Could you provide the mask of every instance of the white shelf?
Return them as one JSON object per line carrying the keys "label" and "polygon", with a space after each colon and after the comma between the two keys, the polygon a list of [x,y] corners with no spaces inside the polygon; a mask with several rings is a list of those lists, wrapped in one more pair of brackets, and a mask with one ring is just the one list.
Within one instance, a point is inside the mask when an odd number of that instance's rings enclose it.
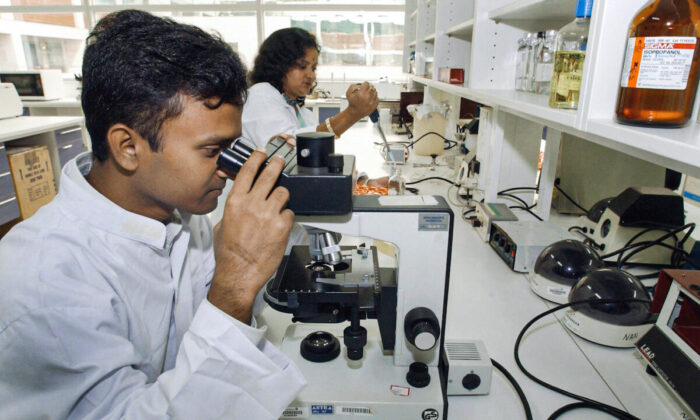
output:
{"label": "white shelf", "polygon": [[472,36],[473,29],[474,23],[474,19],[470,19],[466,21],[454,26],[447,29],[446,35],[469,41],[471,40]]}
{"label": "white shelf", "polygon": [[423,41],[427,43],[434,43],[436,36],[436,35],[437,34],[433,33],[424,38]]}
{"label": "white shelf", "polygon": [[417,46],[416,45],[416,40],[413,41],[408,44],[409,48]]}
{"label": "white shelf", "polygon": [[466,88],[459,85],[454,85],[421,77],[411,76],[416,83],[425,85],[487,105],[500,107],[504,111],[532,120],[539,121],[557,128],[570,131],[575,129],[577,112],[573,110],[561,110],[548,107],[548,96],[533,93],[508,90],[482,90]]}
{"label": "white shelf", "polygon": [[674,169],[695,177],[700,177],[700,124],[695,123],[683,128],[648,128],[619,124],[612,119],[596,119],[589,121],[585,130],[577,126],[577,111],[555,109],[548,107],[548,96],[525,92],[506,90],[482,90],[466,88],[458,85],[453,85],[421,77],[411,76],[416,83],[438,89],[444,92],[460,96],[487,105],[497,107],[506,112],[562,130],[609,148],[667,167]]}
{"label": "white shelf", "polygon": [[[596,119],[589,121],[586,132],[606,139],[606,146],[629,154],[634,155],[664,166],[670,166],[675,162],[674,168],[696,177],[700,177],[700,124],[694,123],[682,128],[648,128],[619,124],[612,119]],[[682,165],[680,169],[677,164]]]}
{"label": "white shelf", "polygon": [[511,26],[530,31],[539,31],[549,29],[557,29],[574,19],[577,0],[520,0],[505,6],[504,6],[489,12],[489,18],[497,22],[503,22]]}

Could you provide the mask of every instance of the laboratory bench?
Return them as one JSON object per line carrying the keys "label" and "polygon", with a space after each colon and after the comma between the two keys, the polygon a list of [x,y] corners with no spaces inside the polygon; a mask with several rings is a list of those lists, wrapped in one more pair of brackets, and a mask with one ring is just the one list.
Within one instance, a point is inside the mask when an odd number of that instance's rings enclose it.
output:
{"label": "laboratory bench", "polygon": [[[561,407],[576,401],[545,388],[527,378],[518,368],[514,359],[514,344],[520,331],[529,320],[555,306],[532,293],[526,275],[512,271],[491,248],[461,216],[464,210],[454,188],[444,181],[432,180],[412,185],[423,195],[441,195],[446,197],[455,214],[445,335],[449,339],[474,339],[483,341],[490,357],[505,367],[516,379],[527,397],[535,419],[544,419]],[[681,419],[680,408],[656,380],[647,374],[636,349],[617,349],[603,346],[584,340],[568,331],[555,316],[549,315],[531,327],[520,345],[520,358],[524,366],[537,377],[563,389],[628,411],[641,419]],[[482,396],[449,396],[448,418],[452,420],[479,419],[524,419],[523,409],[517,394],[503,375],[494,368],[490,394]],[[357,155],[357,168],[373,177],[389,175],[391,170],[380,155],[379,138],[372,123],[357,123],[336,142],[336,153]],[[428,167],[413,168],[412,163],[430,163],[430,157],[412,156],[408,164],[403,165],[402,172],[408,183],[434,175],[453,180],[455,170],[445,165],[449,155],[457,153],[456,148],[437,158],[439,166],[432,170]],[[267,307],[260,316],[258,322],[268,326],[268,338],[278,345],[291,321],[290,316]],[[612,417],[603,413],[581,408],[561,417],[571,419],[607,419]],[[573,225],[576,218],[552,215],[552,219],[564,225]],[[531,220],[532,216],[520,210],[515,210],[520,220]],[[406,140],[405,136],[387,135],[389,141]],[[368,372],[368,381],[373,380]]]}

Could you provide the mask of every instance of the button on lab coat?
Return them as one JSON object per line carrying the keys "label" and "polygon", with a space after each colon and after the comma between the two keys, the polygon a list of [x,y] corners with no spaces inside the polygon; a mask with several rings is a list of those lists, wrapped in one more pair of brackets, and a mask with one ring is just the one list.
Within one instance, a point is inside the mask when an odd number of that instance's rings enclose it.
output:
{"label": "button on lab coat", "polygon": [[242,117],[243,137],[253,141],[257,147],[264,147],[273,136],[284,133],[295,136],[299,133],[308,132],[314,132],[319,124],[318,119],[313,112],[305,107],[301,107],[300,114],[306,125],[305,127],[300,127],[296,114],[296,110],[286,102],[282,94],[273,86],[266,82],[254,84],[248,91],[248,96],[243,108]]}
{"label": "button on lab coat", "polygon": [[60,418],[110,419],[114,418],[239,419],[276,419],[306,383],[296,366],[263,337],[264,330],[242,324],[205,300],[214,269],[212,230],[208,217],[184,214],[167,225],[122,209],[92,188],[85,179],[93,158],[87,152],[64,166],[58,196],[26,221],[19,224],[0,241],[0,415],[1,419]]}

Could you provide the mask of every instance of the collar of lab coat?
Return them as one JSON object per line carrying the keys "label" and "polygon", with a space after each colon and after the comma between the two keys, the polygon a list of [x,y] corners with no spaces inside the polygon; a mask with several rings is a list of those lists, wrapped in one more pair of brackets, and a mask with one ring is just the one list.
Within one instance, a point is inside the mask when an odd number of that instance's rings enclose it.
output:
{"label": "collar of lab coat", "polygon": [[[101,230],[133,240],[141,242],[158,249],[164,249],[170,245],[172,237],[181,229],[168,229],[162,222],[125,210],[94,189],[87,181],[85,177],[92,167],[93,159],[92,153],[85,152],[68,162],[62,170],[59,192],[55,200],[61,200],[61,205],[71,209],[71,212],[85,222],[90,224]],[[169,224],[178,223],[178,214],[182,220],[182,225],[188,225],[191,214],[178,212]]]}

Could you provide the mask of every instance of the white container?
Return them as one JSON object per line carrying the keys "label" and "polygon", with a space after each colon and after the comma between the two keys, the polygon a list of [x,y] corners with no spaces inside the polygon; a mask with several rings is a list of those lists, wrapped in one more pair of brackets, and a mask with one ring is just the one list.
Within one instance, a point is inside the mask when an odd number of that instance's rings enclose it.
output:
{"label": "white container", "polygon": [[406,110],[414,117],[413,130],[413,152],[418,155],[427,156],[434,155],[442,155],[444,148],[444,139],[440,136],[445,136],[447,121],[446,116],[447,110],[444,105],[422,105],[409,105]]}

